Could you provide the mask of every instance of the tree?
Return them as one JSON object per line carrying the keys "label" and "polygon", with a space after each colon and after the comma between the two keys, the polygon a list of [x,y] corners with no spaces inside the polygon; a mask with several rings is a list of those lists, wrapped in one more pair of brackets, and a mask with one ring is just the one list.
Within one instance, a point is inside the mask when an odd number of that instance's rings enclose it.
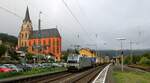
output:
{"label": "tree", "polygon": [[19,60],[19,57],[16,52],[14,48],[8,48],[8,52],[10,57],[14,60]]}
{"label": "tree", "polygon": [[141,56],[146,57],[149,59],[150,59],[150,53],[145,53]]}
{"label": "tree", "polygon": [[0,45],[0,58],[4,53],[5,55],[6,49],[7,51],[7,47],[4,45]]}
{"label": "tree", "polygon": [[126,64],[131,64],[131,57],[130,56],[126,56],[124,62]]}
{"label": "tree", "polygon": [[64,55],[63,57],[62,55],[62,58],[66,63],[68,55]]}
{"label": "tree", "polygon": [[133,56],[132,59],[132,63],[135,64],[136,64],[140,61],[141,57],[142,56]]}
{"label": "tree", "polygon": [[10,35],[9,35],[5,33],[0,33],[0,39],[4,42],[2,43],[6,43],[10,45],[15,46],[17,45],[17,41],[18,41],[17,37]]}
{"label": "tree", "polygon": [[33,54],[29,53],[27,53],[26,57],[28,60],[32,60],[33,58]]}

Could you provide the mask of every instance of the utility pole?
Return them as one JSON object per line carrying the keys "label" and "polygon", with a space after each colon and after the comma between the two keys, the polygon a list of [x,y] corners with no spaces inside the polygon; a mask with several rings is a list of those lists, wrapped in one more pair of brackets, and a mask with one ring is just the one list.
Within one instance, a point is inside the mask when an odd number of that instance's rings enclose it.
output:
{"label": "utility pole", "polygon": [[117,38],[117,41],[118,39],[121,43],[121,69],[123,72],[123,41],[127,39],[124,38]]}
{"label": "utility pole", "polygon": [[39,62],[39,52],[41,48],[42,50],[41,45],[41,40],[40,42],[41,34],[41,16],[42,12],[40,10],[39,14],[38,27],[38,44],[37,49],[38,53],[37,51],[38,59]]}
{"label": "utility pole", "polygon": [[130,59],[131,57],[130,62],[132,65],[133,61],[133,44],[137,44],[137,43],[130,40],[129,45],[130,43]]}
{"label": "utility pole", "polygon": [[133,57],[132,52],[132,46],[133,42],[131,41],[129,42],[130,46],[130,63],[132,64]]}
{"label": "utility pole", "polygon": [[[96,43],[96,57],[98,55],[97,48],[98,48],[97,45],[97,40]],[[95,37],[96,35],[96,41],[98,36],[96,33]]]}

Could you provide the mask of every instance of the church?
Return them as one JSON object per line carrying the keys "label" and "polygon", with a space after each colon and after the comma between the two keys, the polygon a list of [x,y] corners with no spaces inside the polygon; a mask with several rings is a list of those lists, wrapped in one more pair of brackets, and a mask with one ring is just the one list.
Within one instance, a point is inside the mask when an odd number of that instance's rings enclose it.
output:
{"label": "church", "polygon": [[[18,47],[21,51],[25,51],[36,55],[39,54],[50,55],[54,57],[55,57],[56,60],[59,61],[61,56],[61,37],[59,32],[57,28],[45,29],[40,29],[39,27],[39,30],[33,30],[31,18],[30,20],[29,10],[27,6],[25,17],[23,21],[23,24],[21,25],[21,29],[18,36]],[[39,26],[40,28],[40,25]]]}

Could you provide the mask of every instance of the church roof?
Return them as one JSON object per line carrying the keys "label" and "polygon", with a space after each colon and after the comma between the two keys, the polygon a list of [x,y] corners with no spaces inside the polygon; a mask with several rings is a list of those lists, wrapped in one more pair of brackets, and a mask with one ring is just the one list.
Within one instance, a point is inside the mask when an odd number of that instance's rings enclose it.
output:
{"label": "church roof", "polygon": [[23,22],[27,22],[27,21],[31,22],[29,12],[29,10],[27,6],[25,17],[23,21]]}
{"label": "church roof", "polygon": [[42,38],[55,37],[61,37],[57,28],[54,28],[50,29],[44,29],[40,30],[40,33],[39,30],[32,31],[32,32],[29,37],[31,39]]}

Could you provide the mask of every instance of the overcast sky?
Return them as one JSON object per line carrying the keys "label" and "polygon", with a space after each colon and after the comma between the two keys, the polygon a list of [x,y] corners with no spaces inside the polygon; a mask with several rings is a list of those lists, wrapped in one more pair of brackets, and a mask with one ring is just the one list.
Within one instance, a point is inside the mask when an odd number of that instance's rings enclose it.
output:
{"label": "overcast sky", "polygon": [[[42,15],[41,17],[42,23],[42,28],[44,29],[51,28],[55,28],[56,26],[57,25],[62,37],[63,43],[62,41],[63,49],[70,48],[71,48],[71,45],[78,44],[82,46],[82,47],[97,48],[93,45],[97,45],[98,49],[119,49],[120,47],[120,42],[115,38],[126,38],[126,41],[123,42],[123,46],[125,49],[129,49],[129,41],[131,40],[138,43],[139,44],[133,44],[133,48],[136,49],[143,49],[150,48],[150,29],[149,31],[150,25],[150,0],[65,0],[66,3],[73,13],[77,20],[72,16],[70,12],[65,5],[64,5],[62,0],[0,0],[0,7],[6,8],[10,11],[15,13],[21,17],[18,17],[11,13],[1,8],[0,11],[0,32],[6,33],[17,36],[21,28],[20,27],[24,18],[27,5],[29,6],[30,17],[32,21],[33,25],[33,27],[35,30],[37,29],[39,12],[42,11]],[[79,20],[80,24],[76,21]],[[86,45],[88,44],[94,44],[92,45]],[[97,38],[96,36],[97,33]]]}

